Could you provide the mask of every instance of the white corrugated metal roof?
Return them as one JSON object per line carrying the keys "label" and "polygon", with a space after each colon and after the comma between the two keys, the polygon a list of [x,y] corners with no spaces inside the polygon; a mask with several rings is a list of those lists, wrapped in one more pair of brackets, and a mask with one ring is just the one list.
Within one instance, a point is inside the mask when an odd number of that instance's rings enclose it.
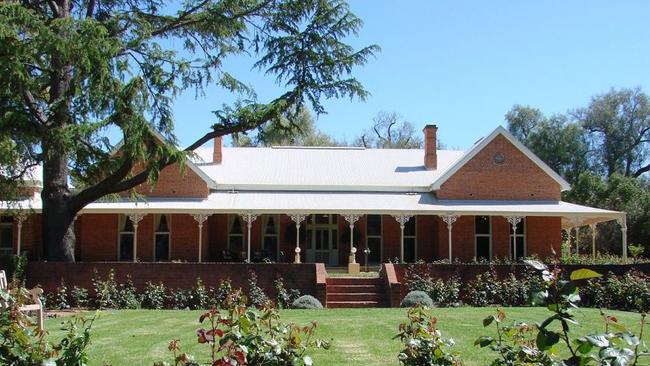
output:
{"label": "white corrugated metal roof", "polygon": [[[445,150],[438,150],[438,170],[426,170],[424,166],[424,149],[382,149],[291,147],[255,148],[224,148],[222,161],[219,165],[208,163],[198,165],[217,185],[217,189],[223,190],[238,189],[236,190],[265,189],[352,191],[412,191],[425,192],[430,190],[430,185],[439,177],[455,162],[463,156],[463,151]],[[195,152],[205,161],[211,161],[212,149],[202,148]]]}

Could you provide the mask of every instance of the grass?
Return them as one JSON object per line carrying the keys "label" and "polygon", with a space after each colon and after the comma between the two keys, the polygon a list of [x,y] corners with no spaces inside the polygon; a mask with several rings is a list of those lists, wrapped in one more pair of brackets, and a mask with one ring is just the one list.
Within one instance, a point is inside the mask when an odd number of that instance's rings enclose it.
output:
{"label": "grass", "polygon": [[[103,311],[94,326],[90,349],[91,366],[110,365],[116,366],[129,365],[152,365],[155,361],[172,360],[166,348],[171,339],[180,339],[184,350],[194,355],[198,361],[207,361],[207,346],[197,344],[195,335],[200,311],[144,310]],[[317,334],[320,338],[333,339],[331,350],[311,351],[316,365],[397,365],[396,357],[401,347],[399,341],[391,339],[397,332],[399,323],[405,321],[405,309],[329,309],[325,310],[285,310],[281,312],[282,321],[306,324],[315,319],[319,325]],[[472,343],[479,335],[493,335],[494,328],[484,329],[481,322],[484,317],[494,313],[494,308],[464,308],[443,308],[432,310],[439,320],[439,325],[445,337],[452,337],[456,342],[455,349],[461,353],[468,366],[486,365],[496,357],[494,353],[476,348]],[[580,324],[575,329],[577,335],[602,331],[603,325],[597,309],[579,309],[576,316]],[[550,313],[544,308],[506,308],[507,321],[518,320],[530,323],[544,319]],[[619,321],[637,332],[640,314],[612,311]],[[60,324],[63,319],[54,318],[45,323],[52,339],[60,339],[63,335]],[[650,341],[650,337],[644,337],[646,342]]]}

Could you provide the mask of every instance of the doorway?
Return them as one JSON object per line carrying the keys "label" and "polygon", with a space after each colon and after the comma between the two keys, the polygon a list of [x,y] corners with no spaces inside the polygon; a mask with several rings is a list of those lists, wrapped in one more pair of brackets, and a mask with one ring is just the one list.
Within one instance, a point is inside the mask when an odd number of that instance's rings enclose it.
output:
{"label": "doorway", "polygon": [[330,266],[337,266],[339,263],[338,232],[338,215],[327,215],[317,214],[310,217],[307,223],[307,245],[306,256],[307,262],[318,263],[323,263]]}

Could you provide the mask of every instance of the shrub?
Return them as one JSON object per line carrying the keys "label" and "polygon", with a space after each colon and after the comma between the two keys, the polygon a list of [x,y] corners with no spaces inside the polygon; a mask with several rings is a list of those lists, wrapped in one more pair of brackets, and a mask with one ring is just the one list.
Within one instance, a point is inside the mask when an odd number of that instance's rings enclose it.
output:
{"label": "shrub", "polygon": [[454,276],[447,280],[443,280],[439,278],[435,279],[430,276],[425,266],[409,266],[405,274],[406,280],[406,286],[409,291],[422,291],[428,294],[432,301],[439,306],[456,306],[460,301],[460,279]]}
{"label": "shrub", "polygon": [[166,292],[165,286],[161,282],[157,285],[151,282],[147,282],[140,299],[143,308],[152,309],[163,309],[165,304]]}
{"label": "shrub", "polygon": [[176,310],[180,310],[189,309],[189,305],[191,296],[191,291],[186,290],[179,288],[174,289],[170,289],[167,298],[166,307]]}
{"label": "shrub", "polygon": [[631,271],[621,276],[616,276],[611,273],[605,278],[601,278],[589,280],[588,285],[580,289],[580,294],[585,304],[588,306],[603,308],[644,312],[650,311],[650,278],[646,275],[640,272]]}
{"label": "shrub", "polygon": [[127,282],[123,284],[119,284],[117,293],[116,304],[118,309],[136,309],[140,308],[140,304],[135,287],[132,281],[130,276],[127,276]]}
{"label": "shrub", "polygon": [[258,284],[258,277],[254,271],[249,271],[249,294],[250,300],[252,305],[256,307],[262,307],[267,305],[270,301],[268,297],[264,292],[262,288]]}
{"label": "shrub", "polygon": [[226,301],[233,291],[231,279],[225,279],[221,280],[215,292],[215,297],[217,301],[219,307],[225,307],[224,305]]}
{"label": "shrub", "polygon": [[114,271],[111,269],[107,275],[106,279],[102,279],[99,275],[97,270],[95,268],[92,280],[94,293],[94,304],[96,308],[103,309],[118,308],[118,300],[119,294],[118,285],[115,279]]}
{"label": "shrub", "polygon": [[8,279],[14,278],[22,282],[25,278],[26,268],[28,261],[27,257],[21,255],[7,254],[0,254],[0,268],[4,269]]}
{"label": "shrub", "polygon": [[71,306],[77,308],[82,308],[88,306],[88,291],[84,288],[82,288],[75,286],[70,291]]}
{"label": "shrub", "polygon": [[458,353],[449,351],[455,344],[453,339],[447,339],[443,338],[439,329],[437,329],[437,319],[427,313],[425,309],[420,305],[416,305],[407,312],[409,322],[400,324],[399,328],[400,332],[393,338],[399,338],[404,344],[404,348],[399,352],[398,359],[401,365],[440,365],[459,366],[463,364],[461,359]]}
{"label": "shrub", "polygon": [[298,298],[292,303],[291,307],[295,309],[323,309],[323,306],[319,300],[314,297],[310,295],[303,295]]}
{"label": "shrub", "polygon": [[429,308],[433,308],[433,302],[429,295],[425,292],[421,291],[410,291],[404,298],[400,304],[401,307],[412,307],[417,305],[424,306]]}
{"label": "shrub", "polygon": [[[295,324],[285,324],[280,321],[280,317],[275,309],[268,308],[262,312],[246,307],[245,299],[241,298],[239,303],[235,304],[228,310],[221,310],[213,309],[201,315],[198,321],[205,326],[196,331],[198,343],[208,345],[209,365],[286,365],[305,366],[312,365],[313,361],[307,352],[310,348],[329,348],[329,342],[313,338],[317,326],[315,322],[307,326],[301,327]],[[172,340],[168,348],[173,354],[173,364],[179,366],[197,365],[191,356],[181,352],[179,340]],[[164,365],[167,363],[159,362],[154,365]]]}
{"label": "shrub", "polygon": [[196,284],[193,289],[189,292],[188,305],[190,309],[197,310],[202,310],[208,308],[210,300],[209,294],[209,290],[205,286],[200,278],[197,278]]}
{"label": "shrub", "polygon": [[497,303],[498,299],[499,283],[494,269],[490,269],[489,271],[477,275],[474,280],[470,280],[466,285],[466,292],[465,301],[472,306],[481,307]]}
{"label": "shrub", "polygon": [[296,289],[291,289],[287,290],[284,286],[284,282],[282,277],[278,275],[278,277],[275,281],[275,287],[277,294],[276,301],[277,307],[281,309],[288,308],[296,299],[300,297],[300,292]]}

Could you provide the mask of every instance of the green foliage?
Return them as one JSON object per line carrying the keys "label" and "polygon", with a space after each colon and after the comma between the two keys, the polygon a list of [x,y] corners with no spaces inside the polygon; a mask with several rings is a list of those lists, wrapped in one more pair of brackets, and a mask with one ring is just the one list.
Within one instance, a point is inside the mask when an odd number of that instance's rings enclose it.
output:
{"label": "green foliage", "polygon": [[27,257],[10,254],[0,254],[0,268],[4,269],[8,279],[16,278],[21,281],[25,280],[26,267],[28,263]]}
{"label": "green foliage", "polygon": [[645,253],[645,245],[641,244],[637,244],[631,243],[629,244],[628,245],[628,250],[630,255],[635,258],[635,259],[644,255]]}
{"label": "green foliage", "polygon": [[[311,366],[313,362],[307,351],[312,348],[329,348],[329,343],[323,340],[313,338],[317,326],[315,322],[308,326],[301,327],[295,324],[285,324],[280,321],[280,317],[277,311],[270,308],[260,311],[246,307],[245,300],[237,303],[227,310],[221,310],[213,309],[201,315],[198,321],[206,326],[197,330],[198,343],[203,344],[209,347],[209,357],[211,365],[266,365]],[[174,365],[195,365],[192,356],[182,353],[179,340],[173,340],[168,346],[174,357]],[[157,363],[154,365],[165,365],[165,363]]]}
{"label": "green foliage", "polygon": [[466,285],[466,293],[465,300],[470,306],[482,307],[491,304],[496,304],[500,300],[499,291],[499,284],[496,272],[492,269],[484,273],[477,274],[474,280],[470,280]]}
{"label": "green foliage", "polygon": [[70,290],[70,296],[71,306],[77,308],[83,308],[88,306],[89,304],[88,289],[82,288],[75,286]]}
{"label": "green foliage", "polygon": [[616,309],[632,311],[645,312],[650,311],[650,279],[646,274],[639,272],[629,272],[621,276],[616,276],[612,274],[600,278],[589,280],[587,285],[580,289],[580,295],[585,305],[599,308]]}
{"label": "green foliage", "polygon": [[319,300],[314,297],[310,295],[303,295],[298,298],[292,303],[291,307],[295,309],[323,309],[323,306]]}
{"label": "green foliage", "polygon": [[264,291],[258,284],[258,278],[256,273],[252,269],[249,273],[249,278],[248,282],[249,286],[249,297],[252,305],[256,307],[263,307],[269,305],[270,301],[268,297],[264,292]]}
{"label": "green foliage", "polygon": [[148,309],[163,309],[165,306],[166,294],[166,290],[165,286],[161,283],[155,284],[151,282],[147,282],[143,291],[140,298],[142,307]]}
{"label": "green foliage", "polygon": [[432,308],[434,305],[433,301],[431,298],[426,292],[422,291],[414,290],[416,291],[410,291],[402,300],[400,304],[401,307],[412,307],[416,305],[425,306],[423,307]]}
{"label": "green foliage", "polygon": [[62,310],[70,308],[69,302],[69,298],[68,289],[63,280],[62,280],[60,284],[56,289],[52,297],[48,302],[51,307],[57,309]]}
{"label": "green foliage", "polygon": [[197,278],[196,284],[191,291],[189,300],[188,305],[191,309],[196,310],[203,310],[208,308],[210,300],[209,295],[209,289],[207,289],[200,278]]}
{"label": "green foliage", "polygon": [[27,290],[21,287],[13,287],[8,290],[0,289],[0,299],[5,306],[0,310],[0,332],[2,336],[0,342],[0,365],[32,365],[83,366],[87,364],[88,358],[86,349],[90,341],[92,323],[95,317],[89,319],[73,317],[65,323],[66,335],[57,345],[50,346],[47,339],[47,333],[39,330],[34,320],[17,309],[29,302]]}
{"label": "green foliage", "polygon": [[399,332],[393,339],[398,339],[404,344],[405,348],[399,352],[398,359],[401,365],[424,366],[428,365],[451,366],[458,366],[463,365],[462,359],[458,353],[448,350],[455,345],[453,339],[447,339],[443,338],[440,331],[437,327],[437,319],[429,314],[424,307],[417,305],[408,310],[407,315],[410,322],[400,324],[399,328]]}
{"label": "green foliage", "polygon": [[[476,340],[475,345],[482,347],[488,347],[499,354],[499,358],[495,359],[490,365],[496,366],[533,364],[538,365],[587,365],[591,364],[606,365],[640,365],[639,357],[648,356],[646,346],[640,342],[645,321],[645,314],[642,315],[640,336],[638,337],[617,322],[616,318],[602,313],[605,325],[605,333],[593,334],[578,338],[572,338],[571,327],[578,324],[575,314],[581,299],[576,281],[583,281],[601,277],[598,273],[584,269],[572,272],[568,281],[564,279],[558,266],[551,270],[542,263],[537,261],[527,261],[531,266],[540,271],[546,287],[531,296],[531,303],[536,306],[546,306],[551,314],[548,318],[532,327],[522,323],[518,323],[505,327],[500,324],[507,318],[504,312],[498,310],[496,316],[491,315],[482,322],[484,326],[496,325],[497,337],[483,336]],[[616,329],[615,333],[609,330]]]}
{"label": "green foliage", "polygon": [[118,285],[115,279],[114,271],[111,268],[105,280],[100,277],[96,269],[94,273],[92,280],[94,295],[93,293],[94,306],[99,309],[103,309],[112,308],[110,309],[118,308]]}
{"label": "green foliage", "polygon": [[215,298],[217,303],[219,307],[223,307],[227,300],[229,298],[233,291],[232,283],[230,279],[221,280],[215,292]]}
{"label": "green foliage", "polygon": [[284,309],[289,308],[296,299],[300,297],[300,291],[296,289],[286,289],[284,285],[284,281],[282,277],[278,276],[274,283],[277,295],[276,298],[276,306],[280,309]]}
{"label": "green foliage", "polygon": [[405,275],[405,280],[406,286],[409,291],[422,291],[429,295],[434,304],[438,306],[454,306],[459,304],[460,300],[460,279],[455,277],[445,280],[438,278],[434,279],[427,271],[426,266],[414,265],[410,265],[407,269]]}

